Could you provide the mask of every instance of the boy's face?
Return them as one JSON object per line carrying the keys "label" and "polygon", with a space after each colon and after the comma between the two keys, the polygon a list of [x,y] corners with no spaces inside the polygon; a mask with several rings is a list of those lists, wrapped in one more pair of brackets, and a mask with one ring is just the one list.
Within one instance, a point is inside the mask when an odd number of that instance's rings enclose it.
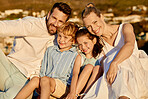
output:
{"label": "boy's face", "polygon": [[60,48],[60,52],[61,51],[69,50],[74,42],[74,39],[73,41],[72,36],[65,35],[61,32],[59,33],[58,34],[57,41]]}

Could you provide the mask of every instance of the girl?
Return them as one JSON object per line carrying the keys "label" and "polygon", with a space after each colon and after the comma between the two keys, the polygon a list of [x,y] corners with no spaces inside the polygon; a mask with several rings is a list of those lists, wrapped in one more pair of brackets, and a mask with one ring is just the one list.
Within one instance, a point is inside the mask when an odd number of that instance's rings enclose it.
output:
{"label": "girl", "polygon": [[[77,57],[74,66],[73,71],[73,75],[70,89],[70,93],[68,94],[67,99],[72,99],[77,97],[75,96],[80,96],[80,95],[81,91],[84,90],[84,93],[82,94],[81,95],[84,95],[84,94],[91,86],[102,74],[103,70],[101,66],[100,67],[98,60],[97,62],[97,57],[99,53],[101,53],[103,45],[99,43],[99,38],[89,33],[90,32],[86,29],[80,29],[76,34],[76,41],[78,45],[78,46],[81,51]],[[79,74],[80,68],[80,66],[82,70],[83,69],[81,73],[80,72],[80,77]],[[79,78],[77,77],[79,76]]]}

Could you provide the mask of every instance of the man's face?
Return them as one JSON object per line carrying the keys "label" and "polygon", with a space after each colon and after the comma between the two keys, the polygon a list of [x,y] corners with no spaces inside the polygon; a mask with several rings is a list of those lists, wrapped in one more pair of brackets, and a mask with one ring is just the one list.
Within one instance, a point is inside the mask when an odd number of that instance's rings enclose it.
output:
{"label": "man's face", "polygon": [[47,27],[49,34],[53,35],[54,34],[55,34],[57,30],[57,26],[58,27],[62,25],[65,23],[68,17],[69,16],[65,14],[57,8],[56,7],[50,15],[47,22]]}

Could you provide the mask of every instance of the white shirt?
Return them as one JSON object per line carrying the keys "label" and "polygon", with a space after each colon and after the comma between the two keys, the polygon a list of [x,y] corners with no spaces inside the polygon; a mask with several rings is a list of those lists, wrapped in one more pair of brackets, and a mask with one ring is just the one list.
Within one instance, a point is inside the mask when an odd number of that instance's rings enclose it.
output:
{"label": "white shirt", "polygon": [[2,37],[11,36],[15,36],[15,38],[12,50],[8,56],[7,56],[10,61],[27,77],[31,77],[33,75],[39,75],[41,63],[42,59],[43,59],[44,53],[47,47],[52,46],[54,41],[55,37],[54,35],[49,35],[46,25],[45,17],[43,18],[28,17],[21,19],[17,20],[1,21],[0,22],[0,36]]}

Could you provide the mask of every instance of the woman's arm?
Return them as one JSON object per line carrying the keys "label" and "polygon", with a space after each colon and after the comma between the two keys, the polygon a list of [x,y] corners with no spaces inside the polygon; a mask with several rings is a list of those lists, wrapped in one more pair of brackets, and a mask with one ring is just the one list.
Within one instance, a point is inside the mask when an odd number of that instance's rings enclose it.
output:
{"label": "woman's arm", "polygon": [[125,43],[118,53],[117,55],[110,65],[110,67],[107,73],[107,82],[108,80],[109,84],[112,84],[115,79],[118,69],[118,68],[117,66],[126,59],[130,57],[133,52],[135,41],[135,36],[133,30],[133,26],[130,24],[124,24],[122,31],[124,37],[124,41]]}
{"label": "woman's arm", "polygon": [[73,74],[70,88],[70,93],[67,95],[66,99],[72,99],[76,98],[76,90],[77,86],[76,88],[77,85],[78,77],[80,69],[81,63],[81,56],[78,54],[75,61],[73,69]]}
{"label": "woman's arm", "polygon": [[130,57],[133,52],[135,41],[135,35],[133,30],[133,26],[130,24],[125,24],[123,27],[122,32],[124,36],[124,41],[125,43],[123,47],[122,47],[117,55],[113,61],[114,62],[118,65],[119,64],[125,60],[126,59]]}

